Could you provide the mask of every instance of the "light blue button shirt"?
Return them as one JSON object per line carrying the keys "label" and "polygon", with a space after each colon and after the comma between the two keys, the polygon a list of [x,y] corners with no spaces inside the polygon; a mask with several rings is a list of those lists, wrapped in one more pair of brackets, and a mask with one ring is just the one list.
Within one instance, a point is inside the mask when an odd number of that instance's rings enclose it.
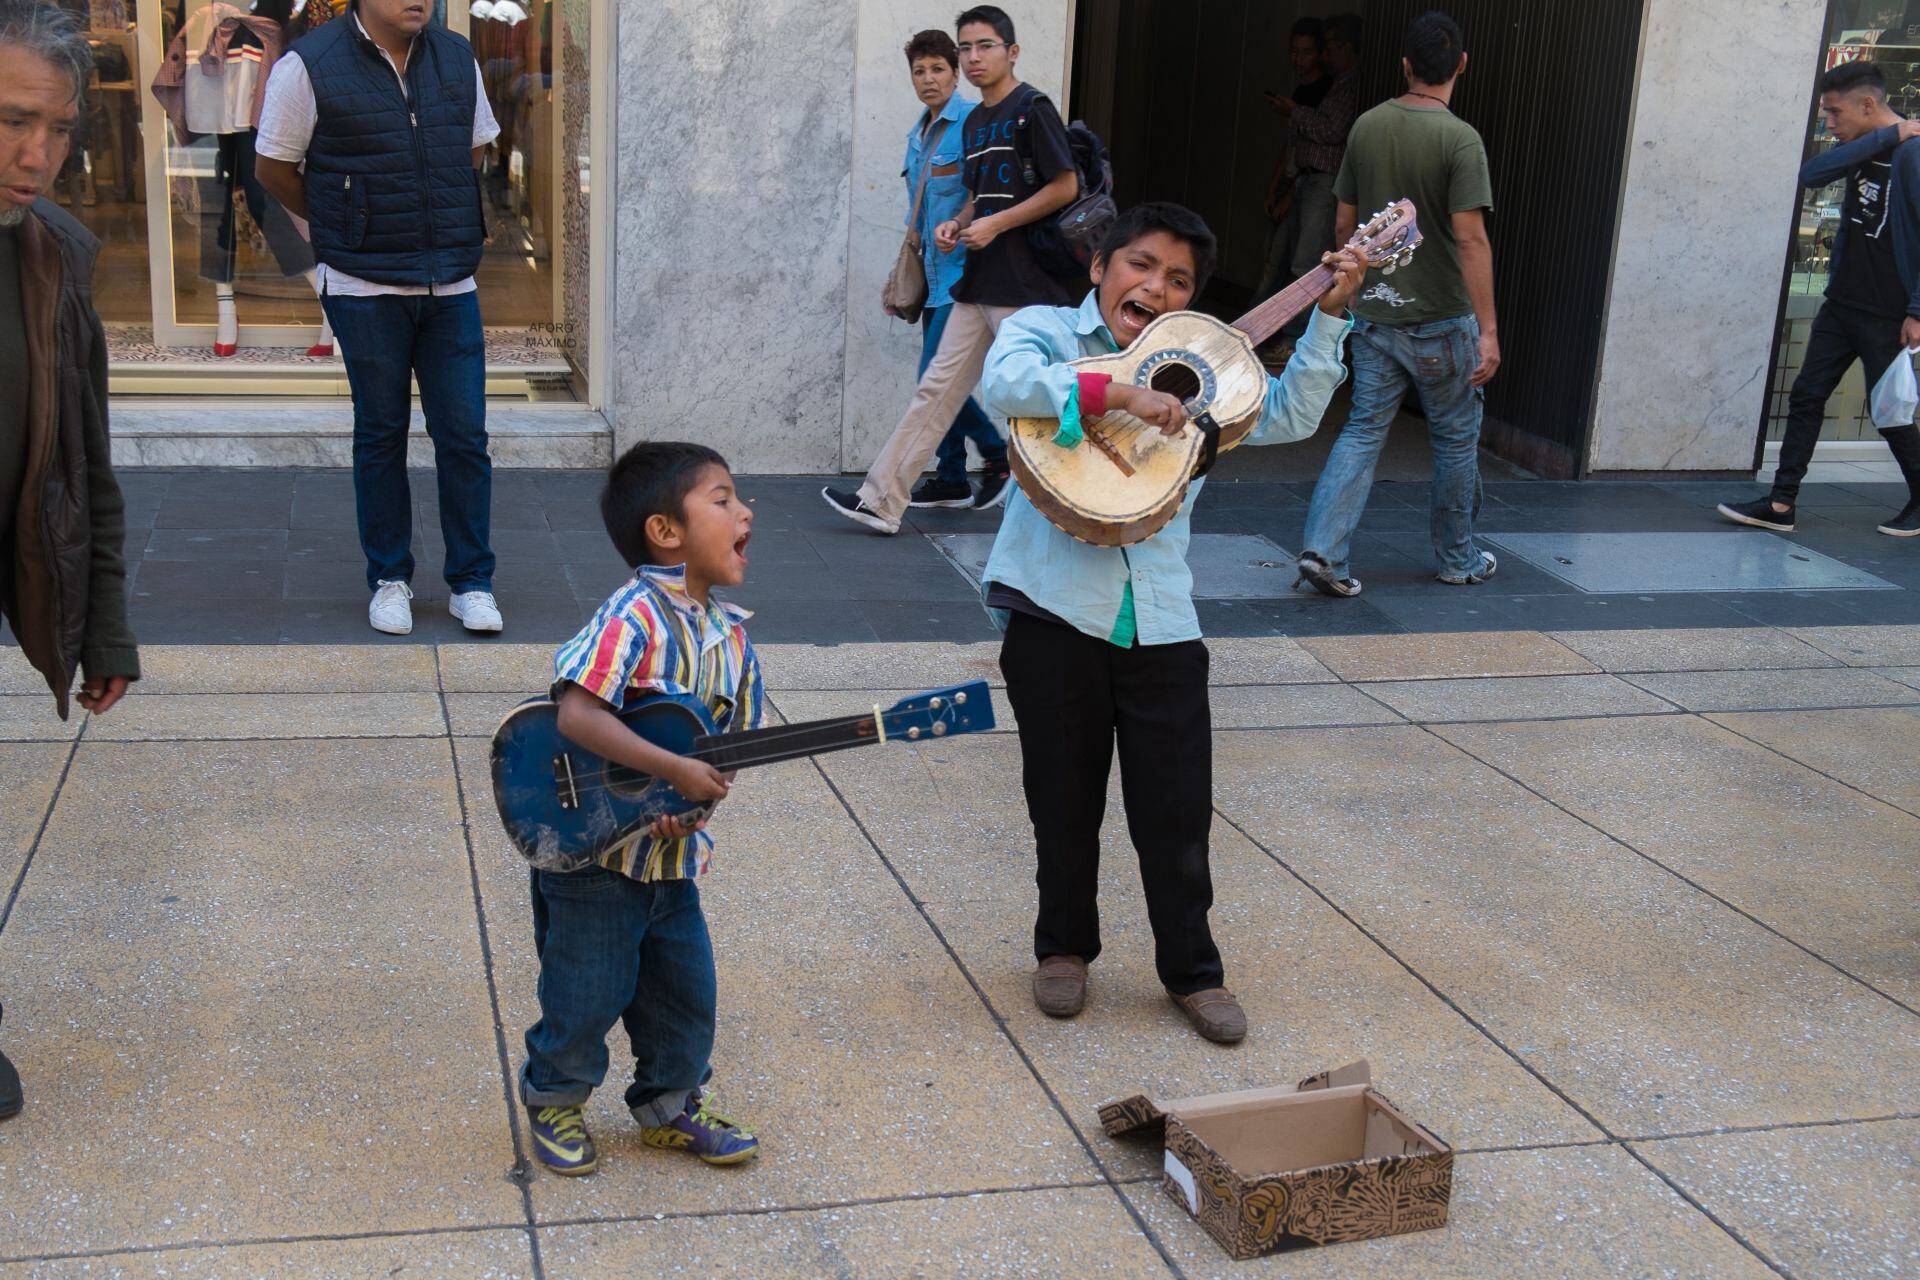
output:
{"label": "light blue button shirt", "polygon": [[[1099,547],[1079,542],[1047,521],[1017,489],[1011,496],[982,579],[1014,588],[1079,630],[1102,640],[1111,637],[1129,585],[1132,590],[1139,645],[1169,644],[1200,638],[1201,631],[1192,600],[1192,575],[1187,563],[1191,509],[1205,481],[1191,482],[1180,510],[1158,534],[1128,548]],[[1066,361],[1119,350],[1100,315],[1095,292],[1078,308],[1028,307],[1003,322],[986,361],[981,397],[990,416],[1059,418],[1077,387],[1077,373]],[[1271,379],[1260,420],[1243,442],[1252,445],[1288,443],[1312,436],[1345,372],[1341,354],[1351,320],[1332,318],[1317,308],[1282,375]],[[1006,611],[989,609],[997,626],[1006,627]]]}
{"label": "light blue button shirt", "polygon": [[950,289],[959,281],[966,261],[966,249],[957,246],[952,253],[942,253],[934,246],[933,228],[957,216],[969,196],[961,173],[964,156],[964,120],[978,104],[955,91],[937,118],[948,122],[930,153],[922,131],[928,120],[924,110],[907,138],[904,172],[907,201],[903,222],[912,222],[914,196],[924,166],[935,168],[952,167],[952,174],[929,176],[921,208],[919,231],[929,291],[927,308],[945,307],[951,303]]}

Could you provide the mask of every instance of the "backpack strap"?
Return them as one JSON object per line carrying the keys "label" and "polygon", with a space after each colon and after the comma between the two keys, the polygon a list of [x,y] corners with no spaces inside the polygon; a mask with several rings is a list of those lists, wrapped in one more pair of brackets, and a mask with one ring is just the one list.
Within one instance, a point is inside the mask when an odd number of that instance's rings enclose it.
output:
{"label": "backpack strap", "polygon": [[1021,167],[1022,177],[1028,186],[1037,188],[1042,185],[1038,175],[1031,139],[1029,115],[1036,101],[1049,101],[1044,93],[1031,84],[1022,84],[1021,91],[1025,96],[1016,108],[1014,132],[1014,150]]}

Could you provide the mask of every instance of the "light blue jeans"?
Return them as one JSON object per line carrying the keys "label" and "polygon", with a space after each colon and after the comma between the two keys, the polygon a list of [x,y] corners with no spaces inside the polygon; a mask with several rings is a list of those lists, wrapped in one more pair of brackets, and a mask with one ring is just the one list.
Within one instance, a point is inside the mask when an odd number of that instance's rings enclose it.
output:
{"label": "light blue jeans", "polygon": [[1347,577],[1351,536],[1360,522],[1390,426],[1409,388],[1415,389],[1426,414],[1434,466],[1431,494],[1431,534],[1440,577],[1459,578],[1482,569],[1482,557],[1473,534],[1483,495],[1477,460],[1483,410],[1481,391],[1467,382],[1478,363],[1479,325],[1471,315],[1400,327],[1356,318],[1348,341],[1354,370],[1351,414],[1332,450],[1311,497],[1302,550],[1322,556],[1338,579]]}

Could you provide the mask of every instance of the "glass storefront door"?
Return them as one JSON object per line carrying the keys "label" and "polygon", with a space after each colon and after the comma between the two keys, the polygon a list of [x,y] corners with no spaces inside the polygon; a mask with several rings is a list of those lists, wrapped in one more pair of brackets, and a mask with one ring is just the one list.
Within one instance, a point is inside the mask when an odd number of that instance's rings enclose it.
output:
{"label": "glass storefront door", "polygon": [[[323,336],[305,228],[260,189],[253,176],[253,141],[263,81],[275,56],[303,35],[329,21],[352,21],[344,0],[65,0],[88,18],[96,62],[81,136],[53,195],[103,240],[94,294],[109,336],[111,385],[117,393],[347,394],[338,357],[312,352]],[[490,394],[536,399],[585,399],[590,315],[591,78],[588,46],[597,0],[455,0],[435,18],[472,41],[488,101],[503,131],[484,154],[480,172],[489,239],[477,276],[487,337]],[[226,306],[237,323],[237,351],[216,355],[218,324]]]}
{"label": "glass storefront door", "polygon": [[[1785,427],[1790,387],[1799,370],[1811,326],[1826,289],[1833,239],[1840,222],[1844,183],[1836,183],[1824,188],[1803,190],[1797,212],[1779,340],[1770,383],[1765,439],[1780,441]],[[1920,0],[1831,0],[1821,68],[1868,58],[1881,66],[1889,84],[1889,105],[1904,116],[1920,113]],[[1878,439],[1867,408],[1867,389],[1859,365],[1853,366],[1828,402],[1822,441]],[[1835,145],[1815,102],[1808,131],[1808,156]]]}

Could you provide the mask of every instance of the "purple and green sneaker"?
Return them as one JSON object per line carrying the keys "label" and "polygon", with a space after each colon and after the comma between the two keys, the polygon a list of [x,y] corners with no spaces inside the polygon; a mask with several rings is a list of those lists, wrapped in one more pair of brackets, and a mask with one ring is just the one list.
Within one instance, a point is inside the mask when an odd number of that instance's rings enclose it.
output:
{"label": "purple and green sneaker", "polygon": [[660,1126],[642,1126],[642,1139],[647,1145],[664,1149],[685,1150],[711,1165],[732,1165],[752,1159],[758,1154],[759,1142],[753,1134],[715,1109],[711,1095],[696,1091],[690,1095],[681,1113],[667,1124]]}
{"label": "purple and green sneaker", "polygon": [[528,1105],[528,1112],[534,1152],[541,1164],[552,1172],[564,1176],[585,1176],[597,1169],[597,1149],[584,1124],[583,1108],[579,1105],[539,1107]]}

